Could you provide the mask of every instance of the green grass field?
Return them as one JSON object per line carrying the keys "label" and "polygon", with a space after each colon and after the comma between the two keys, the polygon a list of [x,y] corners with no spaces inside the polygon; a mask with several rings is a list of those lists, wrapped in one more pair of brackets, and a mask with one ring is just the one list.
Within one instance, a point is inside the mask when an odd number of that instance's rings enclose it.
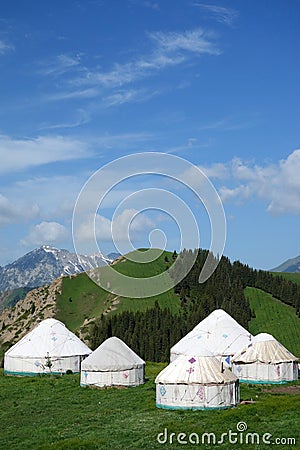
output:
{"label": "green grass field", "polygon": [[100,316],[107,306],[109,300],[107,299],[108,293],[97,285],[84,273],[72,278],[64,277],[62,283],[62,294],[57,297],[57,309],[56,318],[66,324],[66,326],[72,330],[76,330],[83,322],[88,317]]}
{"label": "green grass field", "polygon": [[[277,387],[274,393],[272,386],[241,385],[241,400],[254,400],[249,404],[240,404],[236,408],[220,411],[174,411],[157,409],[155,405],[155,377],[165,365],[161,363],[146,363],[146,384],[135,388],[123,389],[114,388],[108,389],[80,388],[78,375],[34,377],[6,377],[0,370],[0,418],[1,422],[0,449],[19,450],[111,449],[115,450],[200,448],[229,450],[240,449],[267,449],[271,447],[282,449],[300,449],[299,421],[300,417],[300,381]],[[272,298],[269,294],[254,288],[246,288],[245,293],[257,317],[250,322],[250,333],[268,332],[272,334],[296,355],[300,356],[300,322],[292,308]],[[86,317],[99,315],[113,304],[109,294],[91,281],[86,274],[71,279],[64,278],[63,292],[59,300],[59,316],[70,328],[76,329]],[[239,421],[247,424],[247,431],[237,435],[239,443],[228,442],[228,434],[223,443],[207,444],[207,438],[202,446],[201,441],[203,433],[214,433],[218,442],[223,433],[236,432]],[[143,309],[142,305],[149,306],[149,299],[121,299],[117,309]],[[165,293],[160,300],[161,305],[173,307],[175,312],[178,299],[173,293]],[[258,433],[260,444],[244,444],[247,432]],[[178,443],[177,438],[185,439],[196,434],[200,440],[200,445]],[[120,263],[125,271],[137,271],[132,262]],[[159,443],[156,437],[167,429],[167,443]],[[262,442],[263,433],[269,433],[270,445]],[[287,442],[288,438],[295,439],[297,444]],[[275,445],[275,439],[282,440],[280,445]],[[161,261],[159,266],[163,269],[165,262]]]}
{"label": "green grass field", "polygon": [[[263,433],[271,433],[270,440],[292,438],[296,439],[296,445],[274,446],[276,448],[295,449],[300,447],[299,425],[300,415],[300,394],[284,394],[284,386],[279,393],[271,393],[268,387],[241,385],[241,400],[255,400],[253,404],[242,404],[235,408],[221,411],[174,411],[157,409],[155,405],[155,376],[165,365],[148,363],[146,367],[146,384],[135,388],[123,389],[112,388],[106,389],[80,388],[78,375],[67,375],[60,377],[23,378],[7,377],[0,373],[1,424],[0,449],[19,450],[111,449],[116,450],[147,449],[218,448],[226,450],[241,449],[267,449],[271,446],[262,443]],[[228,437],[224,444],[206,445],[179,444],[176,440],[179,433],[184,433],[189,437],[191,433],[197,433],[201,440],[203,433],[215,433],[218,441],[222,433],[237,432],[238,422],[246,422],[248,431],[237,435],[245,439],[246,432],[259,433],[260,445],[229,444]],[[168,444],[157,443],[157,435],[168,429]],[[176,433],[172,444],[170,444],[170,433]],[[299,382],[292,384],[300,386]]]}
{"label": "green grass field", "polygon": [[288,349],[298,357],[300,357],[300,319],[296,316],[294,308],[284,304],[278,300],[273,298],[270,294],[255,288],[247,287],[245,290],[245,294],[249,301],[251,309],[255,311],[256,318],[252,319],[249,326],[250,331],[253,335],[263,332],[271,334]]}
{"label": "green grass field", "polygon": [[[102,313],[113,314],[117,312],[130,311],[143,311],[152,307],[157,300],[162,308],[168,307],[174,313],[178,312],[180,307],[179,298],[170,290],[159,295],[148,298],[124,298],[116,296],[103,289],[95,283],[84,273],[71,278],[67,277],[63,278],[62,293],[57,299],[57,309],[56,318],[66,324],[67,327],[73,331],[80,327],[86,318],[100,317]],[[168,252],[163,252],[160,257],[151,263],[143,264],[139,264],[125,259],[114,265],[114,269],[130,277],[143,278],[151,277],[164,272],[166,269],[165,256],[172,262],[172,253]],[[100,273],[105,273],[105,267],[102,267]]]}
{"label": "green grass field", "polygon": [[292,282],[300,284],[300,273],[296,273],[278,272],[272,272],[272,274],[277,276],[281,276]]}

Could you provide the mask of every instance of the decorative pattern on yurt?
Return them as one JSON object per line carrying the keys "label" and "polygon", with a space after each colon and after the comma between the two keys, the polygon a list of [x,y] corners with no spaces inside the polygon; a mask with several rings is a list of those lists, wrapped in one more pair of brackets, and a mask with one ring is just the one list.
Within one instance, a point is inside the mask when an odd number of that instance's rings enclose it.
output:
{"label": "decorative pattern on yurt", "polygon": [[107,386],[136,386],[144,383],[145,362],[119,338],[115,337],[111,337],[105,341],[87,358],[83,362],[81,368],[81,378],[80,382],[81,386],[85,386],[92,385],[100,387]]}
{"label": "decorative pattern on yurt", "polygon": [[156,385],[156,405],[158,408],[171,409],[222,409],[234,406],[239,402],[239,384],[238,379],[229,369],[225,368],[223,363],[214,356],[181,355],[158,374],[155,381]]}
{"label": "decorative pattern on yurt", "polygon": [[229,314],[219,309],[214,311],[197,325],[194,329],[185,336],[171,348],[170,355],[170,362],[174,361],[179,355],[192,353],[197,355],[203,346],[209,349],[213,355],[221,359],[227,366],[231,366],[231,358],[238,350],[251,342],[252,337],[251,333],[244,328],[233,319]]}
{"label": "decorative pattern on yurt", "polygon": [[79,373],[81,361],[92,352],[85,344],[61,322],[52,318],[44,320],[6,352],[4,358],[4,373],[8,375],[35,375],[47,373],[52,373],[61,374],[71,370],[74,373]]}
{"label": "decorative pattern on yurt", "polygon": [[252,342],[234,355],[232,362],[232,370],[240,380],[241,382],[254,383],[284,383],[290,381],[294,381],[298,379],[298,359],[271,335],[266,333],[261,333],[253,338]]}

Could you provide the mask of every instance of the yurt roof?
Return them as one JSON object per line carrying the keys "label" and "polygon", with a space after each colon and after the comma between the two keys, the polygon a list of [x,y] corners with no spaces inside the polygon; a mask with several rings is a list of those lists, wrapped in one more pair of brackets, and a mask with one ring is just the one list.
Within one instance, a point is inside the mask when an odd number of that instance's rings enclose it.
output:
{"label": "yurt roof", "polygon": [[251,341],[252,337],[251,333],[244,328],[226,312],[220,309],[214,311],[197,325],[196,325],[194,329],[184,337],[176,344],[172,347],[171,352],[182,353],[182,349],[186,348],[187,345],[191,345],[191,352],[200,344],[209,349],[216,355],[232,355],[243,346],[248,344]]}
{"label": "yurt roof", "polygon": [[191,335],[193,336],[188,337],[188,335],[185,340],[184,338],[178,347],[176,344],[177,351],[181,354],[187,354],[187,355],[191,354],[199,356],[215,356],[214,353],[197,338],[197,334],[196,336]]}
{"label": "yurt roof", "polygon": [[298,360],[295,356],[280,343],[271,335],[266,333],[262,333],[255,336],[250,344],[246,346],[236,353],[232,359],[233,362],[242,363],[247,363],[260,362],[269,364],[270,363],[276,363],[296,361]]}
{"label": "yurt roof", "polygon": [[84,342],[83,342],[61,322],[53,318],[49,318],[44,320],[9,349],[6,353],[7,356],[25,358],[39,358],[37,357],[45,358],[46,356],[55,357],[62,357],[86,355],[90,354],[91,351]]}
{"label": "yurt roof", "polygon": [[222,363],[215,357],[211,356],[198,356],[194,354],[188,355],[181,355],[158,374],[155,381],[156,383],[171,384],[225,384],[236,381],[237,377],[228,369],[224,367]]}
{"label": "yurt roof", "polygon": [[111,337],[106,340],[92,353],[82,362],[82,370],[99,371],[112,371],[127,370],[139,367],[146,363],[131,349],[120,339],[116,337]]}

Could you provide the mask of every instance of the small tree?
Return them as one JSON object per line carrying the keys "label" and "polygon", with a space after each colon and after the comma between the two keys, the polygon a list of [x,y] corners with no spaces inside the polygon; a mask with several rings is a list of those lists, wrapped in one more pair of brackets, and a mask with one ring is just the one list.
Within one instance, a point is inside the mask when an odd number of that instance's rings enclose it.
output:
{"label": "small tree", "polygon": [[48,368],[50,373],[51,373],[51,369],[53,365],[52,360],[51,362],[51,357],[50,357],[48,352],[47,351],[47,356],[45,357],[46,363],[45,361],[45,366]]}

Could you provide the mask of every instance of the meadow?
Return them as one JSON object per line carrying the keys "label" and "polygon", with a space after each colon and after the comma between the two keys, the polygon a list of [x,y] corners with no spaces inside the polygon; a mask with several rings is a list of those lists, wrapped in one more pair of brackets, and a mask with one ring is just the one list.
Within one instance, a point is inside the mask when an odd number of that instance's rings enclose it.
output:
{"label": "meadow", "polygon": [[[147,449],[212,448],[231,449],[267,449],[271,446],[262,442],[264,433],[269,433],[265,439],[272,443],[277,439],[283,442],[275,448],[293,449],[300,448],[299,422],[300,416],[300,382],[296,382],[289,388],[293,393],[285,392],[286,386],[277,387],[278,392],[273,392],[274,388],[254,385],[241,385],[241,400],[253,400],[253,403],[243,404],[231,409],[216,411],[174,411],[157,409],[155,405],[155,377],[165,365],[160,363],[146,363],[146,384],[133,388],[109,388],[105,389],[83,388],[79,386],[79,375],[50,376],[26,378],[8,377],[0,373],[1,424],[0,449],[21,450],[108,449],[118,450]],[[247,433],[257,433],[261,442],[252,444],[251,436],[248,444],[244,444]],[[204,436],[205,444],[200,444],[204,433],[214,433],[216,437],[216,445],[208,444],[208,436]],[[231,444],[227,435],[220,444],[222,433],[229,433],[230,430],[238,435],[231,435]],[[247,426],[247,430],[237,432],[237,424],[242,423]],[[196,443],[182,444],[177,442],[181,440],[191,440]],[[296,443],[287,444],[287,438],[295,439]],[[197,446],[195,432],[201,441]],[[234,439],[239,439],[238,443],[234,444]],[[186,437],[178,435],[185,432]],[[157,441],[158,434],[161,444]]]}
{"label": "meadow", "polygon": [[[300,381],[279,386],[270,386],[241,384],[241,404],[234,408],[217,411],[176,411],[157,409],[155,405],[155,377],[166,364],[147,362],[146,367],[146,384],[133,388],[111,388],[101,389],[80,387],[78,374],[59,376],[25,377],[6,377],[0,370],[0,418],[1,422],[0,449],[19,450],[111,449],[115,450],[200,448],[232,450],[237,449],[268,449],[272,446],[279,449],[300,449]],[[149,299],[119,299],[116,310],[112,310],[114,297],[94,284],[84,273],[76,277],[64,278],[62,294],[57,302],[59,312],[56,316],[74,330],[88,317],[98,316],[108,311],[112,314],[125,310],[142,310],[150,306]],[[248,325],[252,334],[267,332],[273,335],[296,355],[300,357],[300,321],[293,308],[273,298],[270,294],[255,288],[247,287],[244,292],[255,315]],[[179,309],[179,298],[171,291],[158,298],[160,305],[171,307],[173,313]],[[128,262],[119,265],[120,271],[131,272],[136,276],[145,276],[143,266],[136,272],[136,265]],[[153,273],[165,265],[163,254],[157,267],[153,266]],[[247,433],[256,433],[247,437]]]}
{"label": "meadow", "polygon": [[287,279],[288,280],[298,284],[300,284],[300,273],[296,273],[280,272],[272,272],[273,275],[282,277]]}
{"label": "meadow", "polygon": [[251,309],[255,312],[256,317],[251,320],[249,326],[249,331],[254,335],[263,332],[271,334],[289,350],[298,357],[300,357],[300,320],[295,313],[295,309],[285,304],[274,298],[269,294],[259,289],[248,287],[245,290],[245,297],[249,300]]}

